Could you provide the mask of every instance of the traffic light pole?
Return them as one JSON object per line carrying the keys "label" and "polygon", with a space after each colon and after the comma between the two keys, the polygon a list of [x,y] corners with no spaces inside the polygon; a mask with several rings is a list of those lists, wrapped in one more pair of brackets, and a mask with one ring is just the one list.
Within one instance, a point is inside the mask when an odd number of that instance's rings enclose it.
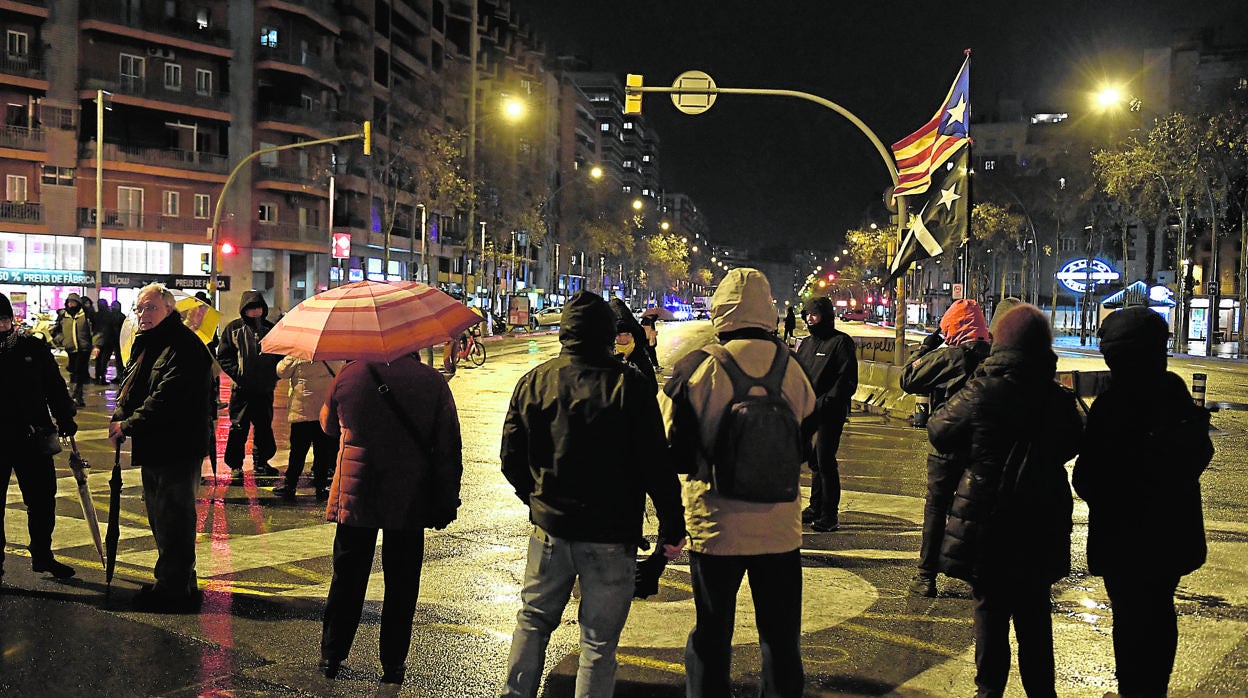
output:
{"label": "traffic light pole", "polygon": [[[823,97],[802,91],[760,88],[719,88],[707,74],[689,70],[677,78],[673,86],[644,86],[641,75],[629,74],[626,79],[626,113],[640,113],[640,97],[646,93],[664,93],[672,95],[673,102],[681,112],[692,115],[702,113],[711,107],[718,95],[733,94],[791,97],[813,102],[836,112],[848,120],[862,132],[873,145],[882,159],[894,186],[898,184],[898,173],[891,152],[868,126],[849,110]],[[897,281],[895,305],[896,317],[894,363],[901,366],[906,360],[905,337],[905,296],[903,275]],[[897,231],[899,243],[904,237],[907,215],[906,197],[897,197],[898,217]],[[685,102],[684,97],[697,98]]]}
{"label": "traffic light pole", "polygon": [[[211,274],[208,290],[215,306],[218,303],[217,287],[221,264],[219,247],[220,227],[220,216],[226,192],[244,166],[259,156],[286,150],[357,139],[365,140],[364,155],[371,154],[371,122],[365,122],[364,131],[360,133],[265,148],[254,151],[245,157],[233,168],[222,187],[217,199],[211,224],[207,232],[211,244],[210,255]],[[332,230],[332,219],[329,226]]]}

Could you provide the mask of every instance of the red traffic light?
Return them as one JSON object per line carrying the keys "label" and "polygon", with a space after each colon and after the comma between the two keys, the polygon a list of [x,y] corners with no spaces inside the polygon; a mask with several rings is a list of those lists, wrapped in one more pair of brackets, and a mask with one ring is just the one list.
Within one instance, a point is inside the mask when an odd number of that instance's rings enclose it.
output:
{"label": "red traffic light", "polygon": [[237,252],[237,248],[233,243],[228,241],[225,241],[220,244],[220,253],[225,256],[233,255]]}
{"label": "red traffic light", "polygon": [[874,301],[873,297],[869,295],[868,295],[865,300],[867,304],[873,303]]}
{"label": "red traffic light", "polygon": [[828,281],[835,281],[836,279],[836,275],[834,272],[830,272],[827,276]]}

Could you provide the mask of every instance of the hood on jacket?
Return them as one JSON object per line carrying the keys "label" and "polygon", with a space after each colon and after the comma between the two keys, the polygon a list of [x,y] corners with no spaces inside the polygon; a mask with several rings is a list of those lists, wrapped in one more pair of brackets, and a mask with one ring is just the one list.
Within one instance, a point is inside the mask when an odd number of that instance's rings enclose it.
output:
{"label": "hood on jacket", "polygon": [[239,315],[243,315],[244,311],[251,307],[261,307],[263,311],[262,317],[267,317],[269,310],[267,303],[264,299],[262,292],[252,289],[243,292],[240,298],[239,307]]}
{"label": "hood on jacket", "polygon": [[[810,334],[821,339],[831,336],[835,327],[835,306],[831,299],[825,296],[818,296],[806,300],[803,305],[802,314],[807,323]],[[807,317],[812,313],[817,315],[818,321],[812,324]]]}
{"label": "hood on jacket", "polygon": [[9,319],[13,319],[14,315],[12,304],[6,294],[0,293],[0,318]]}
{"label": "hood on jacket", "polygon": [[981,307],[976,301],[969,299],[959,299],[954,302],[940,319],[940,330],[947,346],[957,346],[965,342],[976,340],[983,341],[989,341],[988,326]]}
{"label": "hood on jacket", "polygon": [[1114,312],[1105,317],[1098,332],[1100,348],[1107,365],[1113,374],[1159,374],[1165,371],[1167,364],[1167,348],[1169,337],[1169,329],[1167,323],[1159,314],[1147,307],[1135,306]]}
{"label": "hood on jacket", "polygon": [[[77,293],[69,293],[66,297],[64,303],[65,309],[72,312],[82,307],[81,298]],[[70,307],[72,303],[74,307]]]}
{"label": "hood on jacket", "polygon": [[1052,353],[1052,332],[1047,317],[1037,308],[1029,304],[1021,304],[1000,317],[997,327],[997,332],[993,339],[993,349],[1014,349],[1029,353]]}
{"label": "hood on jacket", "polygon": [[607,302],[596,294],[586,291],[578,291],[564,305],[559,336],[560,343],[568,353],[584,356],[606,356],[613,346],[616,333],[616,319]]}
{"label": "hood on jacket", "polygon": [[1024,303],[1024,301],[1014,297],[1008,297],[1001,300],[995,305],[989,327],[989,336],[994,338],[998,330],[998,326],[1001,318],[1012,309]]}
{"label": "hood on jacket", "polygon": [[713,326],[718,334],[722,334],[748,328],[760,329],[770,332],[775,330],[777,317],[768,280],[759,270],[750,268],[734,268],[726,274],[712,297],[710,311]]}

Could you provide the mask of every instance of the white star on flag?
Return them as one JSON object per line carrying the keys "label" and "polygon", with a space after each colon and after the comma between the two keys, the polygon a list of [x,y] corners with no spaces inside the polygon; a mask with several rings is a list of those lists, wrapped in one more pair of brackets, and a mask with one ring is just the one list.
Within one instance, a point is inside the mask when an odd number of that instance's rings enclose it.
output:
{"label": "white star on flag", "polygon": [[946,111],[950,117],[949,123],[963,122],[964,124],[966,106],[965,95],[959,95],[959,100],[957,104]]}
{"label": "white star on flag", "polygon": [[961,198],[961,195],[956,193],[956,184],[946,189],[941,188],[941,195],[939,201],[937,202],[937,206],[944,206],[947,210],[951,210],[953,202]]}

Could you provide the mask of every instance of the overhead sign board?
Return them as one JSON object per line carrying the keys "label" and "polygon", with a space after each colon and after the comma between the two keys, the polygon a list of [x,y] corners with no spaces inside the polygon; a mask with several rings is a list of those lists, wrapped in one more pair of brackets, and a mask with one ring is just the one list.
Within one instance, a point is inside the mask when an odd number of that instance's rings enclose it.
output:
{"label": "overhead sign board", "polygon": [[1099,259],[1089,260],[1085,258],[1077,258],[1067,263],[1055,274],[1055,278],[1066,288],[1074,294],[1084,294],[1092,287],[1118,280],[1121,275],[1112,269],[1107,263]]}

